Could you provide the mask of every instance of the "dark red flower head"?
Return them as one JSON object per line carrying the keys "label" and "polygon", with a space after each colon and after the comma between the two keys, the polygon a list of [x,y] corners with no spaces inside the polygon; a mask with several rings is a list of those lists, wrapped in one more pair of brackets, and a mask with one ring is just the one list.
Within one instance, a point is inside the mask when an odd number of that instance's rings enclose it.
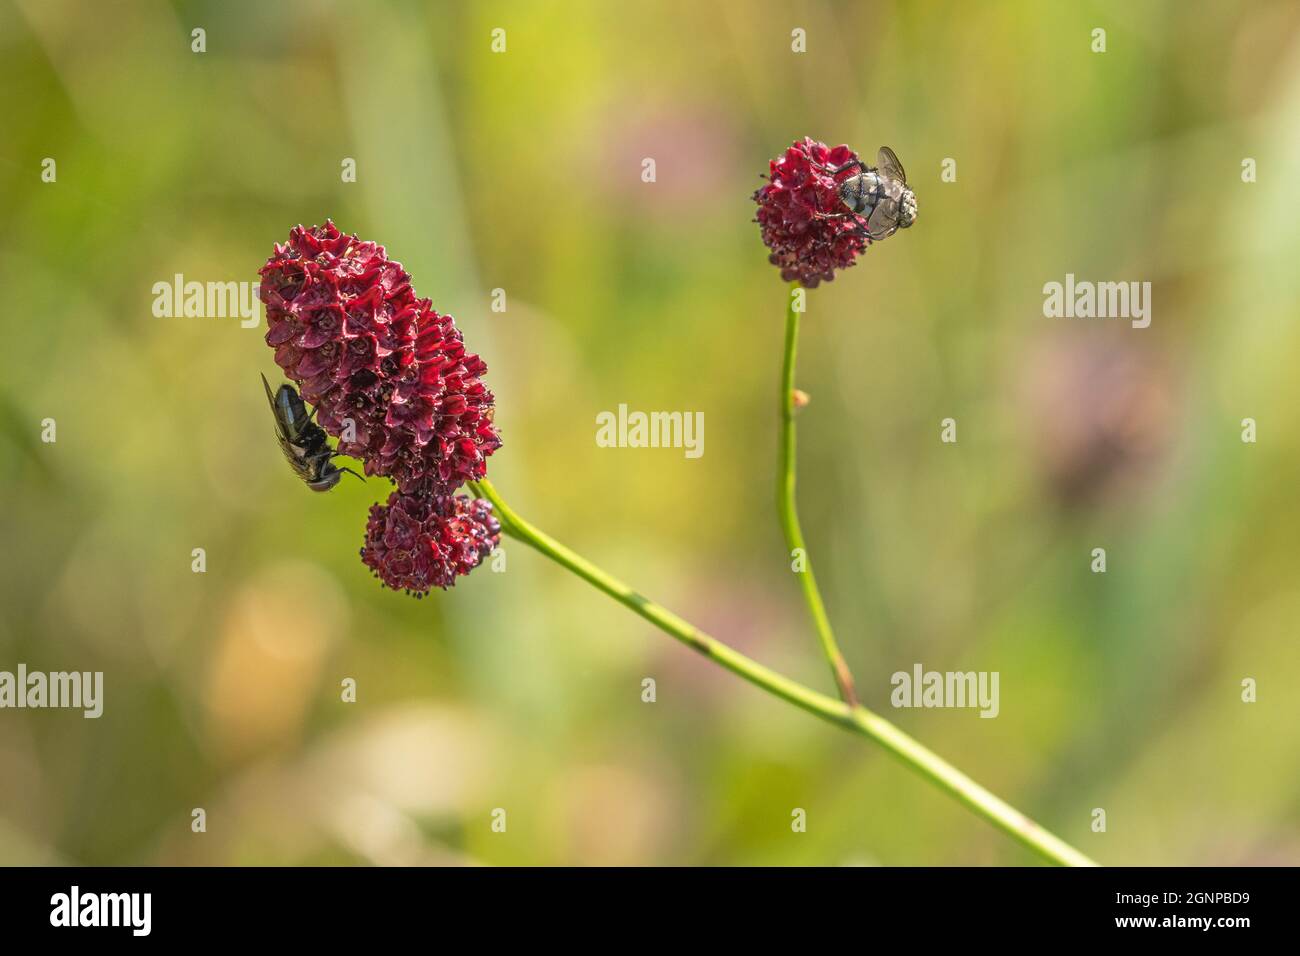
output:
{"label": "dark red flower head", "polygon": [[[760,225],[763,242],[771,249],[770,261],[779,268],[783,279],[798,282],[809,289],[833,279],[835,270],[850,267],[870,241],[859,233],[860,218],[852,215],[839,197],[837,183],[855,174],[852,168],[833,176],[829,171],[857,159],[857,153],[843,145],[832,148],[806,137],[797,141],[780,157],[771,161],[768,183],[754,193],[754,198],[759,207],[756,218]],[[845,218],[824,218],[828,215]]]}
{"label": "dark red flower head", "polygon": [[464,496],[419,494],[406,495],[394,490],[386,503],[371,506],[364,547],[361,551],[362,560],[387,587],[421,596],[433,587],[448,588],[458,576],[468,574],[499,544],[500,527],[489,502]]}
{"label": "dark red flower head", "polygon": [[309,402],[317,405],[317,420],[329,435],[339,439],[338,451],[363,460],[367,474],[391,477],[405,492],[450,493],[466,481],[484,477],[487,458],[501,443],[492,421],[493,396],[480,380],[487,367],[478,356],[466,351],[453,319],[432,309],[429,300],[418,298],[402,265],[388,259],[384,247],[341,234],[330,220],[322,226],[293,228],[288,243],[279,246],[261,270],[261,296],[268,313],[267,343],[276,349],[276,361]]}

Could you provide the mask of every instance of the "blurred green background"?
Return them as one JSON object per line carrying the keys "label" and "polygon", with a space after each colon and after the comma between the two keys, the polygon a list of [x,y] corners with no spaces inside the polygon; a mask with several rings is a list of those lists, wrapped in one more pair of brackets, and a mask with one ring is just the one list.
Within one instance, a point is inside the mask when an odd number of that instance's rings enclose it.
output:
{"label": "blurred green background", "polygon": [[[810,295],[801,344],[800,508],[824,593],[865,702],[1104,864],[1263,864],[1300,862],[1300,558],[1296,180],[1300,179],[1300,10],[1294,2],[667,3],[0,2],[0,282],[5,298],[0,371],[0,669],[104,670],[105,713],[0,710],[0,863],[1031,864],[1036,859],[866,742],[838,732],[717,670],[539,556],[507,542],[504,574],[486,568],[422,603],[381,589],[357,560],[368,505],[388,493],[380,479],[313,496],[281,461],[257,373],[276,371],[262,334],[231,319],[153,317],[154,282],[249,280],[292,225],[325,220],[384,244],[488,362],[505,446],[491,461],[491,479],[518,511],[610,571],[751,655],[831,693],[772,507],[784,290],[751,221],[758,174],[796,136],[899,152],[919,199],[919,222]],[[891,709],[889,675],[919,662],[935,670],[998,670],[1002,713]],[[1044,318],[1042,286],[1065,277],[1152,282],[1152,325]],[[595,415],[618,408],[705,412],[705,454],[596,447]],[[958,444],[939,443],[942,418],[958,420]],[[1108,573],[1089,572],[1092,548],[1107,548]],[[1258,420],[1258,443],[1241,442],[1242,418]],[[344,677],[358,681],[357,703],[339,701]],[[190,832],[193,807],[207,810],[207,833]],[[807,833],[791,833],[792,808],[807,810]],[[1107,810],[1107,833],[1090,831],[1093,807]],[[43,418],[57,420],[57,443],[40,442]],[[191,573],[194,547],[207,549],[207,573]],[[1240,702],[1246,677],[1258,681],[1258,703]],[[57,182],[41,182],[42,158],[57,160]],[[492,809],[507,809],[507,832],[491,832]],[[641,702],[643,678],[657,680],[657,703]],[[1258,182],[1241,182],[1244,158],[1258,161]],[[206,53],[190,52],[193,28],[206,29]],[[791,52],[793,28],[807,31],[807,53]],[[356,159],[357,182],[340,181],[343,158]]]}

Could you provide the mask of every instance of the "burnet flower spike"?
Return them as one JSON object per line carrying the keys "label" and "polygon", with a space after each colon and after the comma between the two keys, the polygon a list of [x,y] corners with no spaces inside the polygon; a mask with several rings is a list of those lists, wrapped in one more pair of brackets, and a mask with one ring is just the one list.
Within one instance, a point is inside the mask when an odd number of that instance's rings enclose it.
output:
{"label": "burnet flower spike", "polygon": [[[497,529],[487,509],[455,493],[465,482],[485,477],[488,457],[502,444],[492,420],[495,400],[480,378],[488,371],[480,357],[467,351],[452,317],[434,311],[429,300],[418,297],[402,265],[389,259],[383,246],[343,234],[328,219],[323,226],[296,227],[261,268],[261,298],[267,309],[267,344],[275,349],[275,361],[311,404],[320,427],[338,441],[337,452],[361,459],[366,475],[388,477],[399,490],[371,519],[362,558],[386,585],[420,595],[434,586],[446,588],[475,567],[495,542]],[[408,521],[416,521],[420,530],[407,535]]]}

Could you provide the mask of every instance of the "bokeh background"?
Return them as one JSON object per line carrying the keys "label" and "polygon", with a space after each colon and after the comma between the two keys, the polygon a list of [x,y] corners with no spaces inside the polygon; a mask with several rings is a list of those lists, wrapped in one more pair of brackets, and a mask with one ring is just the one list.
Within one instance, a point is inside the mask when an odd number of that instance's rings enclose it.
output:
{"label": "bokeh background", "polygon": [[[1034,864],[1036,859],[865,741],[834,730],[717,670],[539,556],[507,543],[506,561],[420,603],[381,589],[357,560],[367,506],[388,493],[381,480],[312,495],[287,472],[257,375],[276,371],[262,334],[231,319],[155,319],[154,282],[249,280],[292,225],[325,220],[384,244],[488,362],[504,441],[490,475],[513,507],[585,555],[749,654],[830,692],[772,507],[784,285],[765,258],[749,198],[769,160],[799,135],[899,152],[919,198],[920,221],[811,294],[801,345],[801,510],[820,581],[866,702],[1104,864],[1267,864],[1300,862],[1300,557],[1296,188],[1300,175],[1300,9],[1292,2],[714,3],[0,2],[0,286],[5,292],[0,378],[0,669],[104,670],[105,715],[96,722],[69,711],[0,711],[0,864]],[[1001,672],[1001,716],[889,708],[889,675],[914,665]],[[1042,286],[1065,276],[1153,283],[1153,325],[1043,318]],[[618,407],[705,412],[705,454],[596,447],[595,415]],[[958,444],[940,444],[939,420],[958,420]],[[1089,572],[1092,548],[1107,548],[1108,573]],[[1241,703],[1242,679],[1258,681],[1259,702]],[[57,159],[57,183],[40,181],[42,158]],[[358,681],[357,703],[339,701],[344,677]],[[808,832],[791,833],[792,808],[807,810]],[[191,573],[192,548],[206,548],[207,573]],[[190,832],[193,807],[207,810],[207,833]],[[1258,443],[1240,441],[1244,417],[1258,421]],[[190,52],[193,28],[206,29],[207,53]],[[657,679],[657,703],[641,702],[643,678]],[[57,443],[39,441],[45,417],[57,420]],[[807,30],[807,53],[791,52],[793,28]],[[340,181],[343,158],[356,159],[357,183]],[[1258,161],[1258,182],[1241,182],[1244,158]],[[657,182],[640,181],[644,157],[657,160]],[[508,810],[506,834],[489,828],[496,807]]]}

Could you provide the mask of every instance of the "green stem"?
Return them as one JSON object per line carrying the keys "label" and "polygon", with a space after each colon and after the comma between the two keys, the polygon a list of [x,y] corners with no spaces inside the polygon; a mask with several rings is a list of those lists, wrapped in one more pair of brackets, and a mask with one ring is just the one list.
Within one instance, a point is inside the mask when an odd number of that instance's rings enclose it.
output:
{"label": "green stem", "polygon": [[490,500],[505,532],[569,570],[676,639],[758,687],[829,722],[875,741],[906,765],[1047,860],[1061,865],[1092,866],[1096,863],[988,791],[883,718],[859,705],[853,707],[791,680],[726,645],[616,579],[520,518],[502,499],[487,479],[469,484],[476,495]]}
{"label": "green stem", "polygon": [[799,313],[795,308],[795,292],[800,286],[795,282],[791,287],[787,316],[780,400],[781,428],[778,475],[777,506],[788,549],[801,560],[800,585],[820,642],[842,700],[852,707],[858,703],[852,674],[835,639],[827,613],[817,585],[810,557],[802,533],[797,511],[796,494],[796,471],[797,465],[794,385],[799,324]]}

